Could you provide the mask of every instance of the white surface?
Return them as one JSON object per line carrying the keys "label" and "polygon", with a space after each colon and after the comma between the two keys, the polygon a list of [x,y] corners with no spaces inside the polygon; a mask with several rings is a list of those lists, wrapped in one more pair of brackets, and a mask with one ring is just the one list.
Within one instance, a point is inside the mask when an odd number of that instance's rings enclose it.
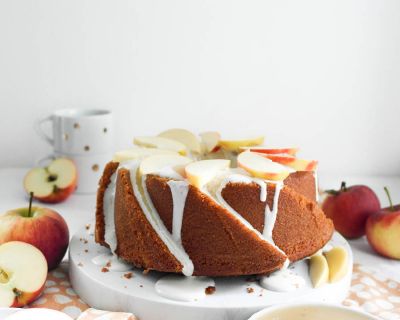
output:
{"label": "white surface", "polygon": [[[349,254],[348,265],[348,271],[345,277],[338,282],[324,285],[318,288],[313,288],[308,273],[308,265],[306,261],[302,261],[292,264],[291,271],[305,279],[305,286],[290,292],[277,292],[264,289],[256,282],[247,281],[248,277],[236,277],[214,278],[216,290],[214,294],[206,296],[202,299],[184,302],[176,300],[170,300],[157,293],[156,283],[166,273],[151,272],[145,275],[140,269],[132,269],[133,278],[127,279],[123,276],[127,272],[102,272],[102,268],[106,266],[106,261],[102,267],[92,263],[93,258],[110,250],[94,243],[93,231],[82,228],[71,240],[70,247],[69,264],[70,280],[73,287],[82,300],[94,308],[113,311],[122,310],[128,312],[132,312],[141,319],[152,320],[162,319],[167,320],[201,320],[205,319],[212,320],[228,319],[233,320],[245,320],[252,314],[267,306],[288,302],[316,302],[339,303],[343,301],[347,295],[351,282],[351,275],[353,260],[351,249],[343,237],[336,233],[330,242],[331,246],[343,246]],[[249,294],[246,288],[251,288],[255,291]]]}
{"label": "white surface", "polygon": [[195,130],[220,130],[225,135],[265,134],[267,143],[282,145],[296,144],[302,147],[304,156],[320,159],[322,172],[350,172],[368,174],[400,173],[400,127],[398,123],[400,99],[400,0],[336,0],[281,0],[210,0],[198,1],[176,0],[121,0],[117,2],[105,0],[2,0],[0,5],[0,114],[2,119],[0,128],[1,150],[0,166],[30,166],[37,159],[49,153],[49,147],[33,134],[33,122],[56,108],[69,107],[109,107],[115,110],[117,149],[131,145],[133,135],[155,134],[171,127],[184,127]]}

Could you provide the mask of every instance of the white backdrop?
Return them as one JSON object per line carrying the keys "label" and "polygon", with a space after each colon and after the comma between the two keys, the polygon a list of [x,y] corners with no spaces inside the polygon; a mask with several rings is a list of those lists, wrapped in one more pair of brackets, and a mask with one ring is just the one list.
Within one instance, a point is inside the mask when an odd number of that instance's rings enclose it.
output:
{"label": "white backdrop", "polygon": [[196,132],[211,129],[221,131],[225,136],[261,133],[266,135],[266,142],[275,145],[295,144],[302,147],[304,156],[319,159],[321,171],[331,173],[380,174],[400,174],[400,0],[338,0],[334,1],[316,0],[242,0],[118,0],[0,0],[0,148],[0,166],[29,166],[51,149],[33,133],[33,121],[59,107],[109,107],[115,111],[117,126],[116,149],[129,146],[134,135],[154,134],[168,127],[185,127]]}

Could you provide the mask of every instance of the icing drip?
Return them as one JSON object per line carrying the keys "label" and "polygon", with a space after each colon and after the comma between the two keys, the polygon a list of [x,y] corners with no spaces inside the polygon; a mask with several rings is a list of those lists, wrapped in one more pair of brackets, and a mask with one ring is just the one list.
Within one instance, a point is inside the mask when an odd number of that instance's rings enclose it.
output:
{"label": "icing drip", "polygon": [[315,184],[315,194],[316,202],[320,201],[319,200],[319,195],[318,180],[318,173],[315,171],[313,171],[313,173]]}
{"label": "icing drip", "polygon": [[185,181],[177,181],[171,180],[167,183],[169,186],[172,194],[173,204],[173,213],[172,232],[172,236],[175,242],[181,243],[181,230],[182,226],[183,216],[185,205],[186,200],[189,189],[189,184]]}
{"label": "icing drip", "polygon": [[187,302],[194,301],[198,300],[206,296],[206,291],[205,293],[207,287],[215,287],[215,283],[213,279],[206,277],[185,277],[178,275],[168,275],[161,278],[156,282],[155,287],[156,292],[160,295],[168,299]]}
{"label": "icing drip", "polygon": [[117,247],[117,241],[115,231],[114,209],[115,191],[116,187],[117,171],[110,177],[110,182],[107,187],[104,194],[103,203],[103,207],[105,227],[104,240],[109,246],[112,253],[114,253]]}
{"label": "icing drip", "polygon": [[305,279],[299,275],[292,271],[288,269],[282,269],[271,274],[267,276],[262,276],[259,281],[260,285],[264,288],[268,290],[282,292],[290,292],[305,286]]}
{"label": "icing drip", "polygon": [[273,201],[272,208],[270,208],[267,203],[265,209],[264,221],[264,225],[263,236],[267,239],[272,243],[274,243],[272,235],[273,229],[275,225],[276,220],[278,211],[278,205],[280,192],[283,187],[283,184],[280,180],[279,182],[275,182],[275,192]]}
{"label": "icing drip", "polygon": [[141,176],[138,169],[140,161],[135,161],[123,164],[123,167],[130,171],[130,178],[135,196],[141,207],[147,219],[160,238],[167,247],[171,253],[183,266],[182,273],[187,276],[191,276],[193,274],[194,268],[193,264],[191,260],[180,243],[175,242],[172,236],[168,231],[159,216],[152,202],[146,186],[146,176]]}
{"label": "icing drip", "polygon": [[96,265],[107,267],[108,271],[124,272],[128,271],[132,269],[132,266],[124,261],[120,259],[114,254],[110,253],[105,253],[107,254],[102,254],[97,256],[92,259],[92,263]]}

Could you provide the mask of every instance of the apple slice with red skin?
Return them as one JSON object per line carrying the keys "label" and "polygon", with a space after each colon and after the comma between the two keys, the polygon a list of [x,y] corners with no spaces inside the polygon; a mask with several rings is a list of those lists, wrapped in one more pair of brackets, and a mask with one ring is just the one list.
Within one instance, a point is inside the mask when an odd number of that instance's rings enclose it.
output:
{"label": "apple slice with red skin", "polygon": [[47,275],[47,263],[45,258],[41,251],[29,244],[17,241],[13,241],[0,245],[0,307],[22,307],[32,302],[40,295],[43,290]]}
{"label": "apple slice with red skin", "polygon": [[400,205],[394,206],[387,187],[384,187],[385,191],[389,199],[390,206],[382,209],[368,217],[366,225],[366,231],[367,239],[372,248],[379,254],[385,257],[395,259],[400,259]]}
{"label": "apple slice with red skin", "polygon": [[24,188],[28,193],[33,192],[34,194],[34,198],[45,203],[57,203],[65,200],[75,191],[77,183],[77,170],[73,161],[66,158],[58,158],[51,162],[48,167],[42,168],[34,168],[29,171],[24,179]]}
{"label": "apple slice with red skin", "polygon": [[62,260],[65,254],[69,244],[69,231],[66,223],[62,216],[55,211],[48,208],[31,207],[32,196],[29,207],[11,210],[0,216],[0,244],[12,241],[20,241],[28,243],[39,249],[45,256],[50,271],[58,266]]}
{"label": "apple slice with red skin", "polygon": [[292,168],[296,170],[297,171],[315,171],[317,167],[318,163],[318,161],[314,160],[310,160],[300,159],[290,155],[286,154],[268,154],[258,153],[261,155],[273,161]]}
{"label": "apple slice with red skin", "polygon": [[299,150],[299,148],[294,147],[274,148],[263,146],[253,146],[251,147],[242,147],[241,150],[244,151],[249,151],[266,154],[271,154],[269,155],[276,154],[286,154],[290,155],[295,156]]}

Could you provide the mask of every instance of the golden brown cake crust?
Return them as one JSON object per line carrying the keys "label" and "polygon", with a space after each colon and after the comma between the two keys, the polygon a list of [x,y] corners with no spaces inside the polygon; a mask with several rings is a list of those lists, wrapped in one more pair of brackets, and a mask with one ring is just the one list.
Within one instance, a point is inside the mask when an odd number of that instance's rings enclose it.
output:
{"label": "golden brown cake crust", "polygon": [[133,192],[129,170],[122,168],[118,172],[115,199],[115,223],[117,242],[118,243],[116,252],[118,256],[137,267],[165,272],[173,272],[177,273],[182,271],[182,266],[178,260],[172,254],[157,234],[145,216]]}
{"label": "golden brown cake crust", "polygon": [[319,191],[316,188],[315,173],[312,171],[298,171],[290,174],[284,181],[284,185],[289,187],[297,192],[314,201],[316,200],[316,193]]}

